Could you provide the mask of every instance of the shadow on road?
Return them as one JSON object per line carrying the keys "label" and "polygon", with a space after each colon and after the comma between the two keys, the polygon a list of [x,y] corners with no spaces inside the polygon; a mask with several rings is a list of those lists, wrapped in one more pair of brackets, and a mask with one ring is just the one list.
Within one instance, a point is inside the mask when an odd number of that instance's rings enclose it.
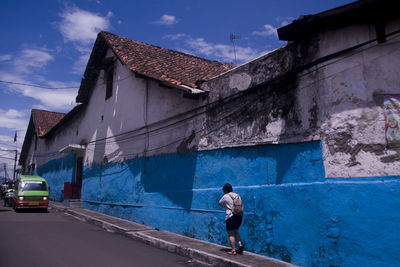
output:
{"label": "shadow on road", "polygon": [[0,208],[0,212],[7,212],[12,211],[10,209],[6,209]]}
{"label": "shadow on road", "polygon": [[15,212],[20,213],[47,213],[49,212],[45,209],[19,209]]}

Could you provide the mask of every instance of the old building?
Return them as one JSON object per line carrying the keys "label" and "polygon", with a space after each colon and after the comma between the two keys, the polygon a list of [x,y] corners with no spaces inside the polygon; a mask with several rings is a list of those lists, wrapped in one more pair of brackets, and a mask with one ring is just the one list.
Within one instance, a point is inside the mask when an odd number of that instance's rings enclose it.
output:
{"label": "old building", "polygon": [[212,242],[225,244],[224,212],[218,205],[222,185],[229,181],[245,202],[245,220],[241,233],[247,249],[300,265],[315,266],[393,266],[399,261],[400,205],[400,154],[397,137],[400,93],[400,19],[395,8],[395,1],[366,0],[313,15],[305,16],[278,30],[280,39],[288,41],[287,45],[238,67],[205,60],[177,52],[144,44],[103,32],[98,36],[77,97],[78,106],[37,139],[38,153],[27,143],[20,161],[25,165],[36,164],[36,172],[48,179],[53,199],[61,200],[65,181],[82,185],[81,200],[84,207]]}

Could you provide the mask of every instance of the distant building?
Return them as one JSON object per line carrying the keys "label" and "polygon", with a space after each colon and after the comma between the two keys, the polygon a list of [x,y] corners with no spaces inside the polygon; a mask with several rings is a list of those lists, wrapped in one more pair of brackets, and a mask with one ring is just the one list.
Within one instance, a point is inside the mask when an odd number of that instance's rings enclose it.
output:
{"label": "distant building", "polygon": [[65,181],[82,187],[81,200],[84,207],[170,231],[221,244],[226,244],[223,210],[218,207],[222,184],[229,181],[242,197],[245,207],[245,218],[241,234],[249,250],[303,266],[394,266],[400,261],[398,244],[400,229],[400,154],[396,134],[400,109],[400,18],[395,1],[368,0],[356,2],[314,15],[303,16],[278,30],[279,39],[289,41],[287,45],[243,65],[236,67],[137,42],[105,32],[100,33],[94,46],[77,98],[79,105],[38,138],[36,153],[31,144],[35,142],[34,126],[30,124],[20,160],[26,171],[35,163],[35,172],[45,177],[52,188],[51,198],[62,201]]}

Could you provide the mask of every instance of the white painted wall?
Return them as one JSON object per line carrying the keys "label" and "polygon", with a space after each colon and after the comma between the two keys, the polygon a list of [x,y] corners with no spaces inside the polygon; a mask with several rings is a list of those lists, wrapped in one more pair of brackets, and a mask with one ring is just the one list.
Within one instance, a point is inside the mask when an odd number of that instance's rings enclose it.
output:
{"label": "white painted wall", "polygon": [[[120,61],[116,60],[114,72],[113,93],[109,99],[105,99],[106,86],[104,78],[104,71],[101,71],[93,91],[85,109],[62,127],[52,136],[38,141],[37,150],[33,150],[33,141],[27,157],[27,162],[35,162],[39,166],[53,159],[66,155],[55,153],[45,156],[51,152],[56,152],[70,144],[88,144],[84,158],[84,164],[88,165],[103,162],[106,155],[108,162],[115,161],[121,161],[139,156],[176,152],[179,145],[191,132],[191,122],[175,123],[182,120],[186,116],[186,112],[201,104],[201,100],[188,99],[183,97],[183,91],[173,88],[162,86],[156,81],[136,77],[134,73],[128,70]],[[106,57],[112,56],[114,52],[108,50]],[[100,139],[105,141],[96,141]],[[169,118],[175,119],[165,120]]]}

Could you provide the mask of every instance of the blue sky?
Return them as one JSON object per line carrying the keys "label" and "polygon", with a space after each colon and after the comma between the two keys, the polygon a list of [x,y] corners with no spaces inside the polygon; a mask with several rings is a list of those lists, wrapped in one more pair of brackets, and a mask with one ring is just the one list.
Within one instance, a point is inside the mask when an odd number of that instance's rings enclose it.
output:
{"label": "blue sky", "polygon": [[[27,0],[1,0],[0,5],[1,14],[0,19],[0,108],[0,176],[3,176],[2,163],[7,163],[10,169],[14,162],[8,158],[13,157],[13,153],[4,150],[21,147],[29,119],[31,109],[35,108],[61,112],[67,112],[76,104],[75,99],[81,78],[97,34],[102,29],[135,40],[223,62],[234,62],[234,56],[229,34],[233,33],[240,36],[236,41],[237,51],[236,58],[239,65],[285,44],[277,39],[276,29],[290,22],[301,15],[317,13],[352,2],[344,0],[216,0],[153,0],[133,1],[111,0],[90,0],[72,1],[50,0],[37,1]],[[32,84],[54,89],[47,89],[10,83]],[[12,143],[15,131],[19,132],[17,144]]]}

